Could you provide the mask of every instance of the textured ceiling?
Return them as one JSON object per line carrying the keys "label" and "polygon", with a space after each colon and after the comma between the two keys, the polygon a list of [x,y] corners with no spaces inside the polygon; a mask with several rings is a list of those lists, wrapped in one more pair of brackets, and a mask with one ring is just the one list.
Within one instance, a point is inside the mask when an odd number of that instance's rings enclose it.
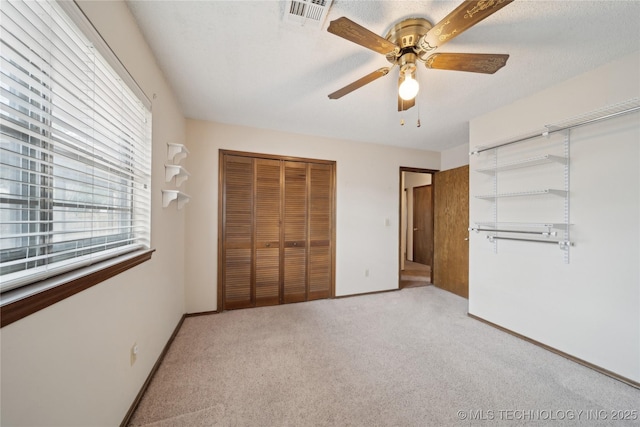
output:
{"label": "textured ceiling", "polygon": [[[286,2],[282,1],[127,1],[160,66],[174,89],[186,117],[274,130],[441,151],[467,142],[470,119],[632,52],[640,50],[640,1],[531,1],[517,0],[438,49],[438,52],[509,53],[507,66],[492,75],[428,69],[419,64],[418,77],[421,87],[415,107],[403,113],[397,113],[397,70],[338,100],[328,100],[328,94],[381,67],[389,65],[383,56],[326,32],[329,21],[344,15],[383,37],[395,22],[408,17],[425,17],[435,24],[457,6],[460,1],[353,1],[335,0],[322,27],[289,23],[284,19]],[[417,128],[418,113],[422,126]]]}

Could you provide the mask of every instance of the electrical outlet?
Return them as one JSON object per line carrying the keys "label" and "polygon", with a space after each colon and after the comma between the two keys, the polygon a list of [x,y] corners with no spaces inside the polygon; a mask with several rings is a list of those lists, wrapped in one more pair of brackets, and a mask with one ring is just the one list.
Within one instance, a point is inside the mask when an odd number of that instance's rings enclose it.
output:
{"label": "electrical outlet", "polygon": [[365,277],[369,277],[369,269],[367,269],[369,268],[365,269],[364,274]]}
{"label": "electrical outlet", "polygon": [[139,349],[137,343],[134,343],[130,351],[130,363],[132,367],[136,361]]}

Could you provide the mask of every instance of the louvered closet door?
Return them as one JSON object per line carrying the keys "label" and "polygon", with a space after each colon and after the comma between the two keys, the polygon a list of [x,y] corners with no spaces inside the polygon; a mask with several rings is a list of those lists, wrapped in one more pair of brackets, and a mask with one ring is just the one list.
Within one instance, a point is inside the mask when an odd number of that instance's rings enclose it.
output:
{"label": "louvered closet door", "polygon": [[253,216],[254,168],[253,159],[245,157],[227,155],[224,159],[225,170],[223,188],[223,250],[222,271],[224,291],[224,309],[242,308],[253,306],[252,271],[253,245]]}
{"label": "louvered closet door", "polygon": [[283,302],[287,303],[307,300],[307,174],[307,163],[284,161],[284,198],[283,202],[284,212],[283,225],[284,233],[284,261]]}
{"label": "louvered closet door", "polygon": [[221,151],[221,173],[220,206],[219,279],[219,310],[290,303],[329,297],[333,295],[335,244],[334,222],[335,218],[335,166],[332,162],[284,159],[274,156]]}
{"label": "louvered closet door", "polygon": [[309,203],[309,283],[308,300],[327,298],[331,296],[332,271],[332,251],[331,244],[332,240],[333,184],[332,180],[333,174],[333,166],[325,164],[310,164],[309,169],[310,180]]}
{"label": "louvered closet door", "polygon": [[255,159],[255,186],[256,190],[255,201],[255,227],[256,231],[255,258],[256,262],[255,281],[255,306],[274,305],[280,303],[280,257],[281,251],[280,247],[281,193],[281,162],[277,160],[271,160]]}

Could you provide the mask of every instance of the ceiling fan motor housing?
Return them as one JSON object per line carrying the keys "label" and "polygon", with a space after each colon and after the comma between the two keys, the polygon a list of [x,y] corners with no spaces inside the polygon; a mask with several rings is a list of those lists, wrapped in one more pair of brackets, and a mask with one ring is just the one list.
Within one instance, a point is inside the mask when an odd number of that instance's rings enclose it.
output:
{"label": "ceiling fan motor housing", "polygon": [[[385,38],[400,48],[400,52],[396,55],[391,54],[386,56],[387,60],[391,63],[400,65],[402,67],[403,63],[413,62],[414,64],[418,57],[416,54],[419,49],[417,46],[419,39],[432,28],[431,22],[423,18],[408,18],[397,23],[390,29]],[[407,54],[413,54],[413,60],[409,62]]]}

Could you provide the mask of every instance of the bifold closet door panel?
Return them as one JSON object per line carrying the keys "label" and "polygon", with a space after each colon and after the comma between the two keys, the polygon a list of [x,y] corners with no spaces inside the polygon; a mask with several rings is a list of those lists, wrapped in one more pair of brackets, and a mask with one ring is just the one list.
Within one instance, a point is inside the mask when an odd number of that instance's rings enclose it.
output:
{"label": "bifold closet door panel", "polygon": [[284,192],[283,205],[284,260],[283,303],[304,301],[307,299],[307,215],[308,210],[307,201],[307,172],[308,164],[303,162],[284,161]]}
{"label": "bifold closet door panel", "polygon": [[320,160],[298,159],[221,150],[219,273],[219,309],[223,310],[297,302],[332,297],[334,292],[335,264],[335,163]]}
{"label": "bifold closet door panel", "polygon": [[223,300],[225,309],[241,308],[253,306],[252,274],[253,252],[253,203],[254,181],[254,168],[253,159],[244,157],[226,155],[224,159],[225,170],[223,188],[223,258],[222,262],[223,272]]}
{"label": "bifold closet door panel", "polygon": [[255,306],[275,305],[280,303],[280,287],[281,279],[280,275],[281,255],[280,243],[281,239],[281,162],[276,160],[255,159],[255,186],[256,190],[255,199],[255,258],[256,262],[255,283]]}
{"label": "bifold closet door panel", "polygon": [[309,171],[310,178],[309,191],[309,285],[308,300],[327,298],[331,296],[332,268],[332,252],[331,243],[332,239],[333,205],[333,184],[332,180],[333,174],[333,166],[325,164],[310,164]]}

